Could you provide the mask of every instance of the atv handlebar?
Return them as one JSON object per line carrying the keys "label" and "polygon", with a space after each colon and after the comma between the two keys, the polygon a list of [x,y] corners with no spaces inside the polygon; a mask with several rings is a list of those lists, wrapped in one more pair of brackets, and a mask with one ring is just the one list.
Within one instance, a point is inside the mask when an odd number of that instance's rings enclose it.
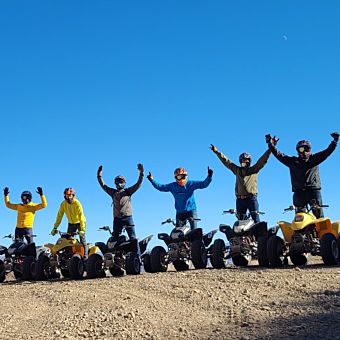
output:
{"label": "atv handlebar", "polygon": [[[235,214],[235,215],[237,214],[237,210],[235,209],[231,209],[223,211],[223,214]],[[251,211],[250,214],[264,215],[265,213],[266,212],[255,211]]]}
{"label": "atv handlebar", "polygon": [[323,208],[327,208],[330,206],[328,205],[320,205],[316,204],[310,205],[310,203],[308,207],[308,205],[304,207],[297,207],[293,205],[289,206],[289,207],[284,209],[284,213],[290,211],[300,211],[304,209],[306,209],[308,212],[314,209]]}

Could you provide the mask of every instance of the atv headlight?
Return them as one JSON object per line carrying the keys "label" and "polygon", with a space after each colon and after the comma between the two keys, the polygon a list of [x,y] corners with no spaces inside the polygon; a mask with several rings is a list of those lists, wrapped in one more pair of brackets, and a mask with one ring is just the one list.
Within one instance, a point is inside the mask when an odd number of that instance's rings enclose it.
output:
{"label": "atv headlight", "polygon": [[299,215],[295,216],[295,217],[294,221],[297,222],[302,222],[304,220],[304,216],[302,215]]}

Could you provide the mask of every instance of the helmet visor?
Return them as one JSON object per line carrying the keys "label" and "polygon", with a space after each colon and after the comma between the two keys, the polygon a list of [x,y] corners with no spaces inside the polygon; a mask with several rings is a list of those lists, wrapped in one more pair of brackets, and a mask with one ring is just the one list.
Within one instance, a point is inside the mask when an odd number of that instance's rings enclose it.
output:
{"label": "helmet visor", "polygon": [[311,149],[310,146],[306,145],[303,145],[298,147],[298,152],[301,153],[306,152],[310,152]]}
{"label": "helmet visor", "polygon": [[187,174],[179,174],[175,176],[175,179],[178,180],[183,180],[187,178]]}

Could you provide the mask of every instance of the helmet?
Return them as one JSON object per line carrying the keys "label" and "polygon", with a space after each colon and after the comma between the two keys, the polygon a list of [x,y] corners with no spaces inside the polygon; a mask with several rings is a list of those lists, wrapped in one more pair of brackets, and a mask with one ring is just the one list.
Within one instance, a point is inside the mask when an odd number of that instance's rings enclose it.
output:
{"label": "helmet", "polygon": [[126,181],[125,177],[124,177],[120,175],[115,177],[114,182],[116,186],[117,190],[119,190],[124,189],[126,182]]}
{"label": "helmet", "polygon": [[245,152],[239,155],[239,161],[241,165],[244,164],[245,164],[244,166],[250,165],[251,161],[252,161],[252,157],[249,153]]}
{"label": "helmet", "polygon": [[31,202],[32,198],[32,193],[29,191],[23,191],[21,195],[21,199],[24,204],[27,204]]}
{"label": "helmet", "polygon": [[174,176],[176,180],[176,181],[179,185],[184,186],[186,184],[187,180],[188,173],[187,173],[186,169],[181,167],[182,168],[176,168],[174,172]]}
{"label": "helmet", "polygon": [[71,204],[74,198],[75,194],[75,190],[73,188],[69,187],[67,188],[65,188],[64,193],[64,197],[66,201],[70,204]]}
{"label": "helmet", "polygon": [[310,157],[311,153],[311,143],[307,140],[302,140],[298,142],[296,146],[296,149],[300,158],[307,160]]}

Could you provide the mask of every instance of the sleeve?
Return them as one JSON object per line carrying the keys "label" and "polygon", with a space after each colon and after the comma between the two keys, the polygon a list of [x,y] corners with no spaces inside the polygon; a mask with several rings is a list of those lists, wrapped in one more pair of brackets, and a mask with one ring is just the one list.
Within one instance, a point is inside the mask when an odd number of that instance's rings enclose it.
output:
{"label": "sleeve", "polygon": [[334,151],[337,145],[337,143],[333,141],[332,141],[328,147],[324,150],[317,153],[311,156],[310,162],[308,162],[311,168],[318,165],[328,158]]}
{"label": "sleeve", "polygon": [[292,162],[293,157],[289,156],[286,155],[277,150],[277,148],[271,144],[268,144],[269,149],[272,153],[280,162],[288,167],[289,167]]}
{"label": "sleeve", "polygon": [[271,153],[271,150],[269,149],[265,151],[265,152],[258,160],[254,165],[250,167],[249,172],[253,174],[256,173],[257,173],[264,167],[268,160]]}
{"label": "sleeve", "polygon": [[5,204],[7,208],[14,210],[17,210],[18,204],[14,204],[10,203],[9,197],[8,195],[4,197]]}
{"label": "sleeve", "polygon": [[41,197],[41,203],[39,204],[37,204],[33,206],[35,212],[36,211],[40,210],[46,207],[47,205],[47,201],[45,196],[43,194]]}
{"label": "sleeve", "polygon": [[64,207],[62,202],[59,208],[54,226],[55,228],[59,227],[60,224],[62,220],[64,213]]}
{"label": "sleeve", "polygon": [[143,181],[144,175],[142,174],[140,174],[136,183],[132,186],[128,188],[127,189],[127,190],[131,196],[133,194],[140,188]]}
{"label": "sleeve", "polygon": [[208,176],[207,177],[204,181],[191,181],[191,183],[193,190],[199,189],[203,189],[208,187],[210,184],[212,180],[212,177]]}
{"label": "sleeve", "polygon": [[171,191],[173,184],[173,183],[166,184],[164,185],[165,184],[160,184],[154,180],[152,180],[151,183],[155,189],[156,189],[163,192],[171,192]]}
{"label": "sleeve", "polygon": [[115,189],[110,187],[105,184],[102,178],[102,176],[97,176],[98,183],[99,183],[101,187],[108,195],[112,197],[116,191]]}
{"label": "sleeve", "polygon": [[81,231],[85,231],[86,227],[86,220],[85,215],[84,215],[82,206],[80,202],[78,202],[78,213],[80,224],[80,229]]}
{"label": "sleeve", "polygon": [[238,170],[238,166],[235,164],[227,157],[221,152],[218,151],[216,154],[217,156],[224,165],[235,174],[236,174],[237,170]]}

